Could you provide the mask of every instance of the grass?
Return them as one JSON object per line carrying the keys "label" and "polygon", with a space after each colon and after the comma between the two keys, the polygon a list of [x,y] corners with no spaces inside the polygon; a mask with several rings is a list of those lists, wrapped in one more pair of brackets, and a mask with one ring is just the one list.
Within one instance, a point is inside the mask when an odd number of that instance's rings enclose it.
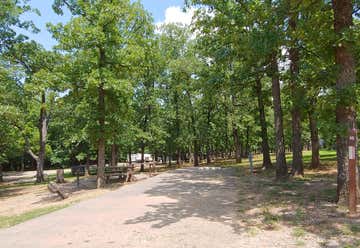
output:
{"label": "grass", "polygon": [[[296,242],[296,246],[303,246],[306,244],[301,240],[307,235],[315,235],[324,239],[324,247],[327,247],[328,240],[334,239],[340,242],[341,247],[360,247],[358,239],[360,232],[360,224],[348,219],[346,214],[347,210],[345,207],[335,204],[334,200],[336,197],[336,151],[320,151],[321,163],[321,168],[314,170],[309,169],[309,165],[311,161],[311,152],[305,151],[303,154],[305,169],[305,177],[295,177],[283,182],[275,181],[275,169],[264,171],[258,168],[255,174],[250,173],[248,159],[243,159],[243,163],[235,163],[229,159],[224,162],[219,162],[217,166],[236,168],[239,179],[239,191],[238,212],[242,217],[244,225],[250,225],[254,226],[260,230],[269,230],[281,228],[292,228],[291,234],[294,238]],[[254,155],[254,167],[260,167],[262,163],[262,155]],[[291,154],[287,154],[287,160],[289,168],[291,163]],[[352,238],[353,242],[349,243],[347,238]],[[274,161],[274,155],[271,160]]]}
{"label": "grass", "polygon": [[[50,182],[56,181],[56,175],[49,175],[45,177],[45,181],[41,183],[31,182],[16,182],[9,184],[1,185],[0,183],[0,190],[4,190],[9,189],[19,188],[31,186],[41,185],[45,185],[49,183]],[[72,172],[65,172],[64,174],[64,178],[70,181],[74,180],[77,178],[70,173]]]}
{"label": "grass", "polygon": [[292,237],[293,236],[297,238],[300,238],[305,236],[306,235],[306,231],[301,227],[298,227],[294,228],[294,229],[292,233]]}
{"label": "grass", "polygon": [[37,217],[56,211],[65,208],[69,206],[71,204],[63,204],[65,205],[52,206],[43,208],[39,208],[19,215],[9,216],[0,216],[0,228],[7,228],[18,224]]}

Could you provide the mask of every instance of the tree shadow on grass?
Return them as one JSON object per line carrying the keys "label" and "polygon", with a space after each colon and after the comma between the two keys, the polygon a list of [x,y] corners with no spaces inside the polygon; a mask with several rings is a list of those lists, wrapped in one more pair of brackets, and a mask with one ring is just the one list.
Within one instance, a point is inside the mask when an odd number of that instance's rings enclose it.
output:
{"label": "tree shadow on grass", "polygon": [[238,179],[234,174],[234,169],[228,168],[211,168],[205,167],[203,168],[191,168],[184,170],[179,170],[168,172],[169,176],[163,178],[157,186],[144,193],[152,197],[161,197],[166,196],[171,201],[158,204],[147,205],[152,208],[152,210],[137,218],[125,221],[126,224],[151,223],[153,228],[161,228],[178,222],[184,219],[193,217],[198,218],[202,218],[212,222],[219,222],[230,226],[236,231],[243,229],[236,223],[236,209],[238,197],[236,192]]}
{"label": "tree shadow on grass", "polygon": [[0,189],[0,200],[6,198],[17,196],[21,195],[22,193],[22,189],[20,188],[7,188],[5,189]]}
{"label": "tree shadow on grass", "polygon": [[239,173],[241,178],[239,191],[241,204],[239,206],[239,211],[242,219],[246,222],[248,227],[251,226],[261,229],[275,229],[280,226],[285,226],[293,229],[293,237],[300,239],[309,234],[313,234],[325,241],[321,244],[325,247],[360,247],[360,241],[357,236],[360,232],[360,218],[352,219],[347,217],[346,212],[346,208],[339,206],[335,203],[336,189],[336,176],[331,169],[328,174],[308,171],[306,178],[295,178],[291,179],[287,182],[278,182],[274,181],[273,176],[274,172],[265,172],[259,171],[259,174],[252,176],[245,170],[239,167]]}

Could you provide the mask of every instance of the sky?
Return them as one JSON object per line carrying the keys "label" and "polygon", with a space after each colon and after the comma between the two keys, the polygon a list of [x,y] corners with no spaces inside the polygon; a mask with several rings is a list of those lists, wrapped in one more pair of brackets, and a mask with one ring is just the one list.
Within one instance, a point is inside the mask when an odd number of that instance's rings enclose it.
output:
{"label": "sky", "polygon": [[[43,45],[47,49],[51,49],[56,43],[56,42],[46,28],[46,23],[51,23],[55,24],[60,22],[65,23],[70,19],[70,14],[66,13],[62,16],[55,14],[51,6],[54,0],[30,0],[30,5],[40,11],[41,15],[40,17],[34,13],[28,13],[23,16],[23,20],[32,20],[38,29],[42,30],[39,33],[35,34],[24,32],[29,38],[34,40],[38,42]],[[141,0],[142,3],[145,9],[147,9],[153,16],[155,24],[180,22],[186,24],[190,24],[193,12],[185,13],[182,11],[184,4],[184,0]]]}

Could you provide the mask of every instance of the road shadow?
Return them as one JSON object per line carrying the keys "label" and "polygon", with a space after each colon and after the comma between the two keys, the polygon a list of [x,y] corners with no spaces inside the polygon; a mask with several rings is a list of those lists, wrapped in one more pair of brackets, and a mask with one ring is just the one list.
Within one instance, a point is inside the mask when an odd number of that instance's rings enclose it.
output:
{"label": "road shadow", "polygon": [[161,197],[165,196],[172,200],[169,202],[148,205],[152,210],[147,212],[142,216],[132,219],[126,221],[125,224],[152,223],[152,228],[161,228],[173,224],[190,217],[202,218],[212,222],[219,222],[231,226],[236,233],[243,230],[238,224],[236,220],[236,209],[238,197],[237,190],[237,183],[239,179],[235,174],[235,171],[231,168],[201,167],[203,168],[194,168],[182,169],[168,172],[166,177],[163,177],[156,187],[152,188],[144,193],[152,197]]}

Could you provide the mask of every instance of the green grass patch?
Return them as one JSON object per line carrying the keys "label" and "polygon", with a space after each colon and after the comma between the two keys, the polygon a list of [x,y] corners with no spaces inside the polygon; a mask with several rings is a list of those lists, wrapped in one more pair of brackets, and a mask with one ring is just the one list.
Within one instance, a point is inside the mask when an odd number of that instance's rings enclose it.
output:
{"label": "green grass patch", "polygon": [[0,228],[7,228],[18,224],[37,217],[56,211],[65,208],[69,206],[71,204],[63,204],[65,205],[54,206],[36,209],[19,215],[9,216],[0,216]]}
{"label": "green grass patch", "polygon": [[279,222],[280,222],[280,216],[273,214],[267,209],[265,209],[262,214],[263,216],[263,223],[270,226],[274,226],[275,225]]}
{"label": "green grass patch", "polygon": [[294,228],[294,229],[292,233],[292,236],[298,238],[304,237],[306,235],[306,231],[301,227],[298,227]]}

